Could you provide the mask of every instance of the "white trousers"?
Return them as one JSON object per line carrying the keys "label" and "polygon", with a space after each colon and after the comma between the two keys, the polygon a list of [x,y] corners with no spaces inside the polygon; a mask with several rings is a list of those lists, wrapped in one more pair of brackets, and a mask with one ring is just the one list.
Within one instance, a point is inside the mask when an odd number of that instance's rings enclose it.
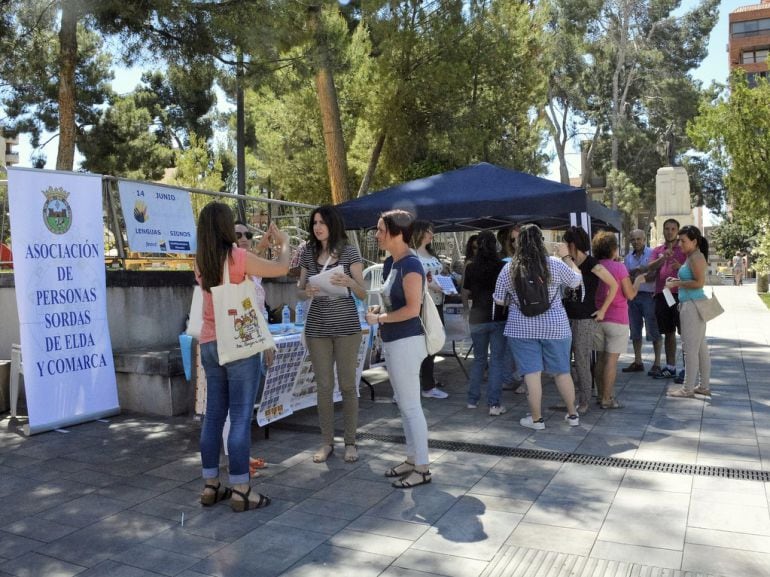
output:
{"label": "white trousers", "polygon": [[402,418],[402,423],[406,440],[407,458],[413,458],[416,465],[428,465],[429,461],[428,450],[428,434],[427,425],[421,403],[420,366],[427,353],[424,335],[413,336],[390,342],[383,342],[383,350],[391,384],[394,391]]}

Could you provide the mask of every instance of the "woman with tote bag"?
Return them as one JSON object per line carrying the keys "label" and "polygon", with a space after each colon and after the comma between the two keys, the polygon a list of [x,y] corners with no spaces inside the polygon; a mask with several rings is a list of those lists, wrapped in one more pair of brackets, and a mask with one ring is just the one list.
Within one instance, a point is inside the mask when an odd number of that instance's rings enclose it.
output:
{"label": "woman with tote bag", "polygon": [[[286,275],[289,268],[289,248],[288,235],[273,227],[269,233],[279,253],[278,261],[268,261],[237,247],[234,221],[231,209],[223,203],[213,202],[203,208],[199,217],[197,230],[196,277],[203,291],[203,324],[200,337],[201,359],[207,382],[207,402],[200,443],[204,487],[200,500],[205,507],[229,497],[231,508],[237,512],[267,506],[271,500],[263,495],[250,496],[249,471],[250,427],[259,375],[259,359],[257,354],[220,364],[212,289],[220,290],[222,285],[237,286],[244,282],[252,283],[246,276],[275,277]],[[229,411],[231,426],[228,440],[230,488],[225,488],[219,479],[220,444],[225,420]],[[230,278],[223,278],[226,269]]]}

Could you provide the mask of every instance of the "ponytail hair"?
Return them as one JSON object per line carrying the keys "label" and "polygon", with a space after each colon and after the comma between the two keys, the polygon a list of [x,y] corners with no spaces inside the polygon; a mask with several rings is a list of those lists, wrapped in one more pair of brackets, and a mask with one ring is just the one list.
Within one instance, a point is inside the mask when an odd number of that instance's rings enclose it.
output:
{"label": "ponytail hair", "polygon": [[695,225],[686,225],[678,230],[678,236],[685,236],[689,239],[697,242],[698,249],[703,255],[706,260],[708,260],[709,247],[707,239],[702,234],[700,230]]}

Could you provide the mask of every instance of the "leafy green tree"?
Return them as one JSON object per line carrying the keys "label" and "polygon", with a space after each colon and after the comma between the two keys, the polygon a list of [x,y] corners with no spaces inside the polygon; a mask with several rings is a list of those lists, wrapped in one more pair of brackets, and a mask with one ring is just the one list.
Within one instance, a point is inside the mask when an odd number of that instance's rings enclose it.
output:
{"label": "leafy green tree", "polygon": [[763,228],[759,223],[742,220],[726,219],[711,231],[711,249],[717,254],[728,260],[732,258],[736,251],[747,252],[751,252],[760,240],[759,235]]}
{"label": "leafy green tree", "polygon": [[[94,123],[98,115],[98,109],[110,95],[109,81],[113,78],[109,67],[112,61],[104,48],[102,38],[87,25],[72,22],[73,14],[77,15],[83,6],[80,1],[60,3],[41,0],[15,1],[6,2],[7,10],[5,22],[7,36],[2,40],[4,55],[2,67],[4,82],[1,101],[7,117],[6,123],[12,132],[30,133],[33,146],[40,146],[40,136],[45,131],[59,134],[59,151],[57,155],[57,169],[72,170],[76,136],[81,129]],[[62,49],[62,40],[67,44]],[[59,18],[59,9],[63,9]]]}
{"label": "leafy green tree", "polygon": [[770,86],[766,79],[759,79],[755,87],[749,87],[744,71],[737,70],[731,76],[729,88],[717,86],[702,103],[697,117],[687,126],[688,134],[697,148],[709,154],[718,165],[725,170],[725,180],[732,209],[738,218],[760,221],[770,219],[770,115]]}
{"label": "leafy green tree", "polygon": [[[193,133],[190,139],[189,147],[183,150],[178,150],[176,156],[176,167],[170,183],[186,187],[214,191],[219,191],[223,190],[225,182],[223,178],[223,167],[221,157],[211,149],[203,138],[197,136]],[[211,201],[210,197],[198,194],[192,196],[194,214],[198,214],[204,205]]]}
{"label": "leafy green tree", "polygon": [[126,96],[117,97],[112,106],[106,109],[91,130],[81,135],[80,148],[85,158],[82,167],[87,171],[136,179],[157,180],[163,177],[165,169],[172,165],[174,154],[162,130],[153,131],[154,120],[149,110],[137,104],[137,93]]}
{"label": "leafy green tree", "polygon": [[725,173],[723,168],[712,161],[709,157],[700,155],[692,155],[683,157],[682,162],[688,173],[690,185],[691,206],[705,206],[709,211],[718,216],[726,216],[727,191],[725,183]]}
{"label": "leafy green tree", "polygon": [[[703,0],[687,11],[680,13],[680,0],[658,2],[571,0],[552,0],[550,8],[551,47],[548,53],[554,64],[549,85],[549,102],[546,112],[560,161],[562,178],[566,178],[566,160],[559,152],[577,130],[573,123],[573,115],[594,131],[588,150],[588,161],[602,174],[620,170],[631,179],[648,201],[654,199],[654,174],[660,161],[689,148],[683,135],[686,122],[695,112],[698,87],[687,74],[705,57],[708,37],[717,20],[718,0]],[[618,191],[612,190],[611,203],[616,206]],[[660,146],[666,139],[672,146]]]}

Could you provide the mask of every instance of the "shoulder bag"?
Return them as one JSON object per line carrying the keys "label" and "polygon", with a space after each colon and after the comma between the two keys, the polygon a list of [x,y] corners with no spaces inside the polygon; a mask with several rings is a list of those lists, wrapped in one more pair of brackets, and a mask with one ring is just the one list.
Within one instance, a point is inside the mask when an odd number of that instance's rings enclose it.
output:
{"label": "shoulder bag", "polygon": [[701,318],[704,322],[708,322],[713,319],[722,314],[724,310],[714,293],[712,288],[712,293],[710,298],[694,300],[693,302]]}
{"label": "shoulder bag", "polygon": [[263,315],[256,307],[257,299],[254,282],[248,277],[238,284],[231,284],[227,256],[224,266],[222,284],[211,288],[217,338],[217,348],[220,365],[250,357],[275,346],[273,339]]}
{"label": "shoulder bag", "polygon": [[443,347],[446,340],[446,333],[437,309],[427,289],[427,282],[423,282],[423,301],[420,316],[424,331],[428,355],[436,355]]}

